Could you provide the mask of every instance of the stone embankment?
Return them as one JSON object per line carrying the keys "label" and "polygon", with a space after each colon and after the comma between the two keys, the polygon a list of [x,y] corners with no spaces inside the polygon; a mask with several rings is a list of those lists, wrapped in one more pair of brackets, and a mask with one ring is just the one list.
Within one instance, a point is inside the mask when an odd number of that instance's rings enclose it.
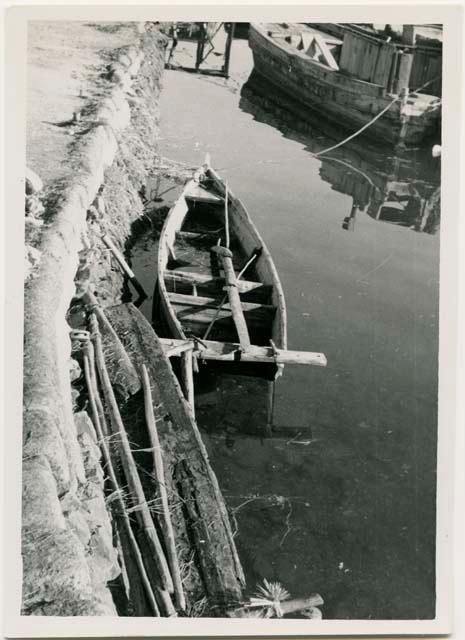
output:
{"label": "stone embankment", "polygon": [[119,303],[123,279],[101,237],[106,232],[121,249],[129,233],[131,223],[144,212],[139,193],[155,163],[160,82],[164,61],[165,37],[152,26],[133,24],[133,44],[102,54],[102,72],[98,77],[98,91],[63,123],[70,136],[62,173],[57,181],[41,180],[40,162],[36,161],[26,177],[26,263],[24,341],[23,488],[23,615],[116,615],[116,609],[107,584],[121,573],[115,546],[111,520],[105,503],[104,478],[95,432],[80,391],[82,376],[77,360],[73,359],[70,333],[79,320],[73,317],[73,302],[91,284],[103,306]]}

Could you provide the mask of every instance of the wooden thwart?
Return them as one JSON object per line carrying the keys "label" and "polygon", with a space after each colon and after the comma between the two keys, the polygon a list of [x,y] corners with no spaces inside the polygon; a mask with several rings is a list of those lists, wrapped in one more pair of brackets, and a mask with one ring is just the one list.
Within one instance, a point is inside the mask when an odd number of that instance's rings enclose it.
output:
{"label": "wooden thwart", "polygon": [[[206,274],[184,271],[171,271],[167,270],[164,275],[165,277],[165,281],[175,283],[185,283],[201,285],[216,285],[220,288],[224,283],[224,278]],[[236,280],[236,284],[240,293],[246,293],[250,291],[258,289],[270,292],[272,288],[271,285],[265,285],[260,282],[241,280]]]}
{"label": "wooden thwart", "polygon": [[[174,304],[206,308],[217,308],[221,300],[208,297],[174,293],[169,291],[168,296],[172,304]],[[244,311],[264,310],[271,313],[275,312],[275,307],[271,305],[241,301],[242,307]],[[220,307],[224,310],[230,310],[231,306],[229,302]]]}
{"label": "wooden thwart", "polygon": [[199,185],[191,185],[187,191],[185,192],[184,196],[187,201],[198,202],[210,204],[223,204],[224,200],[219,196],[217,196],[210,191],[208,191]]}
{"label": "wooden thwart", "polygon": [[314,366],[327,366],[327,361],[324,353],[275,349],[271,346],[260,346],[252,345],[243,351],[240,344],[234,343],[226,343],[208,340],[196,341],[159,338],[167,357],[178,356],[195,347],[194,355],[202,360],[225,361],[234,361],[239,359],[243,362],[262,363],[276,362],[278,364],[296,364]]}

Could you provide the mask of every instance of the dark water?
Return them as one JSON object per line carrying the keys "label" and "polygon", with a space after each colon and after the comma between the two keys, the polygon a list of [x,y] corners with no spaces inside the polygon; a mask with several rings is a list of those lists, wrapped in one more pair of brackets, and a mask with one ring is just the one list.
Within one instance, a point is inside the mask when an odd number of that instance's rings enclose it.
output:
{"label": "dark water", "polygon": [[[432,233],[438,226],[422,207],[437,187],[437,168],[416,149],[398,159],[359,141],[319,160],[311,155],[342,138],[335,129],[317,122],[304,127],[283,111],[277,116],[260,88],[247,81],[252,64],[246,42],[233,43],[233,79],[228,83],[173,71],[166,72],[162,100],[162,154],[197,167],[207,151],[233,191],[242,198],[275,259],[287,300],[289,348],[325,352],[328,368],[287,367],[275,390],[275,438],[264,438],[266,395],[262,384],[242,378],[213,379],[197,389],[197,415],[207,441],[213,465],[238,527],[237,541],[251,589],[264,578],[280,581],[295,597],[318,591],[325,599],[324,618],[434,618],[435,491],[437,392],[439,234]],[[142,243],[133,250],[133,267],[150,290],[153,284],[155,257],[152,244]],[[405,210],[398,204],[379,209],[388,191],[406,195],[412,181],[421,199],[419,207]],[[149,316],[152,306],[149,300],[143,309]]]}

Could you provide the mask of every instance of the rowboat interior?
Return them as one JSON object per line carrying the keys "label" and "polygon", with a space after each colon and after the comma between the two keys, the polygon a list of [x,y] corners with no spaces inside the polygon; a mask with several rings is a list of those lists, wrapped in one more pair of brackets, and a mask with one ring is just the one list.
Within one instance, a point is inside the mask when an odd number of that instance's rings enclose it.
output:
{"label": "rowboat interior", "polygon": [[[210,168],[206,168],[201,181],[194,179],[188,182],[182,194],[168,215],[160,237],[158,264],[158,278],[159,300],[166,329],[170,337],[183,339],[192,338],[239,345],[240,340],[231,303],[228,296],[222,260],[217,249],[229,246],[242,312],[246,324],[251,346],[270,345],[271,340],[277,348],[286,349],[286,321],[284,297],[275,267],[268,251],[243,205],[226,187],[221,178]],[[225,211],[225,194],[229,202]]]}

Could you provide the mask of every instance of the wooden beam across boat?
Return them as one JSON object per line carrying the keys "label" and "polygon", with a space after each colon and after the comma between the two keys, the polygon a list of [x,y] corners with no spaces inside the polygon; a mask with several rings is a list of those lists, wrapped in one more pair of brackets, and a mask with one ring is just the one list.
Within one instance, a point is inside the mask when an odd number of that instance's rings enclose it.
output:
{"label": "wooden beam across boat", "polygon": [[[172,304],[181,306],[194,307],[199,307],[203,309],[217,309],[221,300],[210,297],[190,295],[186,294],[181,294],[173,292],[168,292],[168,297]],[[272,305],[241,301],[241,305],[244,312],[251,311],[263,311],[270,314],[275,314],[276,308]],[[227,311],[231,310],[230,303],[226,302],[222,306],[221,308]]]}
{"label": "wooden beam across boat", "polygon": [[245,351],[238,343],[229,343],[207,340],[197,341],[166,338],[159,338],[166,356],[171,357],[180,355],[184,352],[193,349],[196,356],[202,360],[233,362],[239,360],[243,362],[259,363],[296,364],[311,366],[327,366],[327,360],[323,353],[314,352],[277,349],[270,346],[261,346],[251,345]]}
{"label": "wooden beam across boat", "polygon": [[197,184],[191,184],[187,190],[185,191],[184,196],[187,201],[218,205],[223,204],[224,201],[223,198],[217,195]]}
{"label": "wooden beam across boat", "polygon": [[[166,270],[164,274],[165,281],[175,283],[187,283],[199,285],[220,285],[224,283],[224,278],[219,276],[212,276],[207,274],[184,271]],[[258,289],[266,291],[268,294],[271,290],[271,285],[265,285],[261,282],[249,281],[240,279],[242,280],[236,280],[237,287],[240,293],[246,293],[253,290]]]}

